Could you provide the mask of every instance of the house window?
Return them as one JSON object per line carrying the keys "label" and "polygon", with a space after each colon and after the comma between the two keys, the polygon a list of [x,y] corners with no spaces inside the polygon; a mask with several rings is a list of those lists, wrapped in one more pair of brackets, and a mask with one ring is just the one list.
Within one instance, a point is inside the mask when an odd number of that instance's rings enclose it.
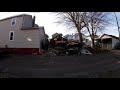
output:
{"label": "house window", "polygon": [[16,18],[13,18],[11,21],[11,26],[14,26],[16,23]]}
{"label": "house window", "polygon": [[9,35],[9,39],[10,41],[14,41],[14,31],[10,31]]}

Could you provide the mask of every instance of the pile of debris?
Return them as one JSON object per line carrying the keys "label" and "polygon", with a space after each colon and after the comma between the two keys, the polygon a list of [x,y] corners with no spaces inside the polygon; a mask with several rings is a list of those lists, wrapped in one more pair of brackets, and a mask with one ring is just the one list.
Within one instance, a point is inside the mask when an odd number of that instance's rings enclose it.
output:
{"label": "pile of debris", "polygon": [[50,39],[50,47],[52,51],[49,51],[56,54],[57,55],[64,55],[68,54],[66,55],[76,54],[80,55],[83,54],[92,55],[92,53],[88,50],[86,45],[83,43],[79,43],[78,41],[72,40],[74,41],[69,41],[61,36],[63,35],[61,34],[56,33],[56,35],[55,33],[52,37],[52,39]]}

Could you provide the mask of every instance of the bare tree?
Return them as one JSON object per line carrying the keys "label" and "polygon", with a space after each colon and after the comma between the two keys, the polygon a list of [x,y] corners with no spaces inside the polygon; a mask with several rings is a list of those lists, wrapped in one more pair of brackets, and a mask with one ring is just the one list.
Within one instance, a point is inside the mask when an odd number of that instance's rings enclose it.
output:
{"label": "bare tree", "polygon": [[99,32],[103,30],[104,30],[105,27],[109,22],[108,23],[109,19],[107,17],[109,13],[105,12],[87,12],[85,16],[86,18],[84,22],[86,24],[86,28],[87,28],[89,34],[92,41],[92,47],[96,46],[95,45],[95,40],[97,32]]}
{"label": "bare tree", "polygon": [[81,31],[85,26],[84,21],[85,17],[83,16],[85,16],[85,12],[61,12],[57,13],[57,14],[59,18],[59,19],[57,23],[66,25],[67,27],[71,28],[75,28],[77,31],[79,35],[79,41],[82,42],[83,41],[82,36],[82,32]]}

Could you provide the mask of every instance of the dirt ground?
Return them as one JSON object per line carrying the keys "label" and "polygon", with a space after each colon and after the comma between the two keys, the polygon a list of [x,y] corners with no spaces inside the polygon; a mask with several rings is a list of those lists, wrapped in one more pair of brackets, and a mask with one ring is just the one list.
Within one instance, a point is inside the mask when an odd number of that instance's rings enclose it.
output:
{"label": "dirt ground", "polygon": [[0,78],[120,78],[120,51],[118,50],[113,50],[111,51],[97,54],[89,55],[71,55],[67,56],[67,55],[60,56],[56,56],[52,54],[48,53],[50,54],[47,53],[43,55],[22,55],[12,54],[8,56],[0,57]]}

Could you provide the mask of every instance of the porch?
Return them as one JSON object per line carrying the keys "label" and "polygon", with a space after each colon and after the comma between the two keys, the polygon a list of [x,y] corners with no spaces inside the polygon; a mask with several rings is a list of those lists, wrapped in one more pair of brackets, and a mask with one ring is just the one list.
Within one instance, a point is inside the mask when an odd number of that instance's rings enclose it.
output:
{"label": "porch", "polygon": [[102,49],[104,49],[111,50],[112,48],[112,38],[100,38],[102,39],[97,39],[97,41],[100,45]]}

